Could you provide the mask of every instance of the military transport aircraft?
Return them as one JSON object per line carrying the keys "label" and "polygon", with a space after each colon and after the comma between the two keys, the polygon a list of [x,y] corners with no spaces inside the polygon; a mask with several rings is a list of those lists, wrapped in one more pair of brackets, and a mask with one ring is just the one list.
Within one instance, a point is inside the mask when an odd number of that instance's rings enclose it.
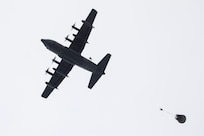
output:
{"label": "military transport aircraft", "polygon": [[85,21],[81,21],[83,22],[83,24],[80,29],[73,25],[72,28],[78,31],[78,32],[73,40],[70,40],[67,36],[65,39],[71,42],[71,44],[69,48],[66,47],[60,44],[55,41],[46,39],[41,39],[41,40],[46,47],[46,48],[55,53],[62,59],[60,62],[56,60],[56,58],[53,59],[53,62],[57,63],[59,67],[52,69],[56,72],[52,73],[47,68],[46,73],[50,74],[52,76],[49,82],[46,82],[47,85],[43,93],[42,92],[42,97],[46,98],[51,94],[53,90],[57,88],[62,81],[67,75],[71,70],[74,65],[76,65],[89,71],[93,73],[92,74],[88,87],[89,88],[91,89],[102,75],[105,74],[104,72],[111,56],[112,55],[108,53],[98,64],[96,64],[87,59],[80,55],[84,48],[91,31],[93,27],[92,25],[96,16],[97,12],[95,9],[92,9]]}

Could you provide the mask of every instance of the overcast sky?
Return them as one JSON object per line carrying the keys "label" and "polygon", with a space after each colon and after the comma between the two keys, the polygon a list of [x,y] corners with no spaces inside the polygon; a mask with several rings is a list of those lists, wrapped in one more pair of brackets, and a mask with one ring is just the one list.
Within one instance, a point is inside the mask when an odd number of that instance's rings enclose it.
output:
{"label": "overcast sky", "polygon": [[[1,45],[0,56],[1,62],[0,119],[0,135],[5,136],[203,136],[204,124],[204,110],[203,106],[204,86],[204,39],[204,2],[200,0],[127,0],[122,1],[114,0],[105,0],[101,1],[91,0],[43,0],[39,1],[35,0],[7,0],[0,2],[0,29]],[[59,87],[59,90],[55,90],[48,99],[41,98],[41,95],[45,87],[45,82],[50,80],[50,75],[45,75],[45,71],[48,67],[52,68],[58,66],[50,62],[56,55],[45,48],[39,39],[52,39],[66,46],[70,46],[70,42],[64,42],[64,37],[69,34],[77,33],[70,28],[75,22],[77,27],[81,27],[81,21],[87,17],[92,8],[98,11],[94,24],[95,28],[92,31],[87,44],[82,54],[86,58],[92,57],[94,63],[98,63],[107,53],[111,53],[112,57],[106,69],[106,75],[99,80],[92,90],[87,88],[91,73],[75,66],[69,74],[69,78],[66,78]],[[159,108],[163,108],[173,114],[185,114],[187,118],[186,124],[180,124],[171,116],[159,110]]]}

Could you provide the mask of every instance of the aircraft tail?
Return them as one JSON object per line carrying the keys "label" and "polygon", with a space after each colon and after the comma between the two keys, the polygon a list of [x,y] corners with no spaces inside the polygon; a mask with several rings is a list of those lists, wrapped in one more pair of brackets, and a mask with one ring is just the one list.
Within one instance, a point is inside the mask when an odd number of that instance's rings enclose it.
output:
{"label": "aircraft tail", "polygon": [[106,74],[104,72],[111,56],[111,54],[107,54],[98,64],[97,66],[97,70],[94,72],[92,74],[88,87],[89,88],[91,89],[100,78],[103,74]]}

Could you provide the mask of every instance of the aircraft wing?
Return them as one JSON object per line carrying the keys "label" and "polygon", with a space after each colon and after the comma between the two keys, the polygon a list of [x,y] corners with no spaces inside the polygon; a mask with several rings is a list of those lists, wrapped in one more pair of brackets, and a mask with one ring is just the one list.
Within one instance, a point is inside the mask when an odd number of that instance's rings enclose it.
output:
{"label": "aircraft wing", "polygon": [[96,16],[97,12],[95,9],[92,9],[85,21],[81,21],[83,22],[83,24],[80,29],[79,29],[77,34],[76,34],[74,39],[71,44],[69,48],[70,48],[75,51],[81,54],[81,52],[82,52],[84,48],[86,43],[87,43],[88,38],[93,27],[92,25]]}
{"label": "aircraft wing", "polygon": [[52,92],[55,88],[57,88],[62,81],[67,75],[71,70],[73,66],[74,65],[72,65],[68,63],[63,60],[62,59],[58,66],[55,70],[54,75],[53,73],[52,77],[49,82],[46,83],[47,85],[43,93],[42,92],[42,97],[47,98]]}

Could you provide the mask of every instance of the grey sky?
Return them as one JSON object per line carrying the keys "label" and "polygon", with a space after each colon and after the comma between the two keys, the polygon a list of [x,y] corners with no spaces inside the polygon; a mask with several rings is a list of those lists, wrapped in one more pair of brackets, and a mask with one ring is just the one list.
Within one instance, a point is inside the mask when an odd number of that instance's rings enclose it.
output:
{"label": "grey sky", "polygon": [[[20,0],[16,1],[12,0],[0,1],[0,15],[1,19],[0,26],[1,48],[0,52],[1,64],[1,86],[0,105],[1,109],[0,118],[0,135],[7,136],[65,136],[69,135],[76,136],[162,136],[203,136],[204,124],[203,94],[204,72],[204,53],[204,42],[203,38],[204,34],[204,2],[200,0],[173,0],[169,1],[159,0],[127,0],[123,1],[113,0],[112,1],[106,0],[101,1],[87,0],[86,1],[78,0],[71,1],[67,0],[56,0],[32,1]],[[70,28],[75,22],[78,27],[82,26],[81,20],[86,18],[92,8],[95,8],[98,12],[94,23],[95,29],[93,29],[88,40],[90,44],[87,44],[82,54],[84,57],[92,57],[94,62],[98,63],[106,53],[111,53],[112,57],[106,70],[106,75],[102,77],[91,91],[87,87],[91,73],[77,67],[73,68],[69,75],[69,78],[65,79],[59,87],[59,90],[55,90],[48,99],[44,99],[40,96],[45,86],[44,82],[50,79],[49,75],[44,75],[44,71],[49,67],[56,67],[56,64],[51,64],[51,59],[57,56],[45,48],[40,39],[44,38],[52,39],[69,47],[69,42],[64,42],[64,37],[69,34],[77,33]],[[170,112],[184,114],[188,117],[185,124],[179,124],[175,119],[159,110],[160,106]]]}

